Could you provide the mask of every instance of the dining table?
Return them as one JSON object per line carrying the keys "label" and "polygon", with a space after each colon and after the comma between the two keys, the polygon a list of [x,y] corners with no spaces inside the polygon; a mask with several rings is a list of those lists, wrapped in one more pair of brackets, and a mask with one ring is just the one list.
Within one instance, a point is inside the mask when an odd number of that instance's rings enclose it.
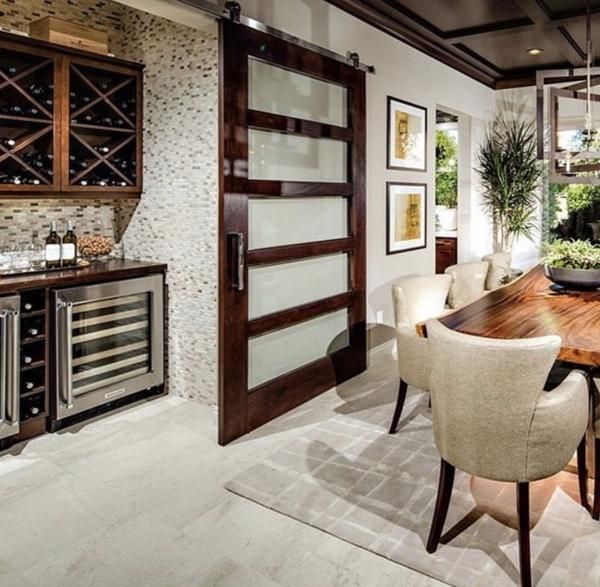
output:
{"label": "dining table", "polygon": [[[440,322],[450,329],[463,333],[483,337],[505,339],[515,339],[536,337],[548,335],[559,335],[562,341],[558,359],[591,372],[600,369],[600,289],[576,291],[556,286],[545,276],[543,267],[539,264],[515,280],[488,293],[467,305],[441,318]],[[425,325],[421,324],[417,327],[420,334],[426,336]]]}

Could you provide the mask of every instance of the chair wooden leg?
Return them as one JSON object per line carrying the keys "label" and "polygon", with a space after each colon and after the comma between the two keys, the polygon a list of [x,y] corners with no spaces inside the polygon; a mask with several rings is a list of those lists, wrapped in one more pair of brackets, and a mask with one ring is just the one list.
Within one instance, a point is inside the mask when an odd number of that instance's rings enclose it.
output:
{"label": "chair wooden leg", "polygon": [[399,420],[401,416],[403,409],[407,393],[408,385],[404,380],[400,379],[398,394],[397,400],[393,417],[390,428],[389,433],[392,434],[396,433]]}
{"label": "chair wooden leg", "polygon": [[598,520],[600,519],[600,439],[595,439],[594,448],[594,495],[593,508],[592,515],[593,519]]}
{"label": "chair wooden leg", "polygon": [[442,459],[441,464],[437,497],[432,523],[428,540],[426,547],[427,552],[433,553],[437,550],[447,515],[449,507],[454,480],[455,474],[455,467],[451,465]]}
{"label": "chair wooden leg", "polygon": [[586,436],[585,433],[577,449],[577,463],[578,477],[580,500],[582,506],[589,511],[588,490],[588,485],[587,480],[588,474],[586,456]]}
{"label": "chair wooden leg", "polygon": [[519,482],[517,485],[517,506],[519,522],[518,529],[519,553],[521,584],[522,587],[531,587],[532,583],[531,568],[530,538],[529,486],[529,482]]}

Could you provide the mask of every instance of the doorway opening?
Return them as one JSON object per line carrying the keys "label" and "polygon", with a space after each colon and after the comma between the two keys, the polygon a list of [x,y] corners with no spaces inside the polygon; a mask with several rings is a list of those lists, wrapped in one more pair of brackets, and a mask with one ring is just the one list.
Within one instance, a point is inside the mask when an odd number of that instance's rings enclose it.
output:
{"label": "doorway opening", "polygon": [[436,273],[443,273],[446,268],[457,263],[458,259],[458,223],[459,189],[459,116],[437,108],[436,113],[435,139],[436,143],[435,192],[436,248]]}

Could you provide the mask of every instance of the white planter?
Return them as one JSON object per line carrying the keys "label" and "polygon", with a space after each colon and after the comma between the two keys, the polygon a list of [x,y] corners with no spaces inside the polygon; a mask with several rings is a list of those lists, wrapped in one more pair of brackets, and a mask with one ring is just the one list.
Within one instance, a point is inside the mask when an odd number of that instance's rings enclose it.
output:
{"label": "white planter", "polygon": [[457,231],[457,208],[449,208],[442,206],[436,206],[436,212],[439,222],[441,229],[445,231]]}

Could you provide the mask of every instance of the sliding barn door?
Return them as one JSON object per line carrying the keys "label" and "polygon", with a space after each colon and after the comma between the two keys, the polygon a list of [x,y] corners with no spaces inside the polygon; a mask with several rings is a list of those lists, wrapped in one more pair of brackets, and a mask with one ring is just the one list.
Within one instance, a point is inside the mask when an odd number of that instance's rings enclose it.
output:
{"label": "sliding barn door", "polygon": [[240,24],[223,21],[221,33],[221,99],[222,177],[220,209],[220,357],[219,442],[225,444],[366,369],[365,276],[365,73],[348,65]]}

